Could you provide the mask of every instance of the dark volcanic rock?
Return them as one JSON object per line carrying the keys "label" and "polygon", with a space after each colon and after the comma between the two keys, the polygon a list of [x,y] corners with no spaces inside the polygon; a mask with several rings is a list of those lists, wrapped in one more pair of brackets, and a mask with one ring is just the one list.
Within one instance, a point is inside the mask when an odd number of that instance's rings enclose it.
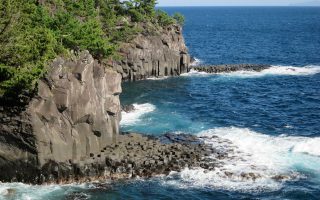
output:
{"label": "dark volcanic rock", "polygon": [[[68,59],[62,58],[55,59],[49,68],[47,76],[39,81],[35,95],[29,98],[26,105],[10,105],[0,100],[0,170],[7,173],[0,173],[0,181],[8,182],[15,181],[30,183],[38,183],[64,181],[69,182],[77,180],[81,181],[110,176],[111,172],[119,176],[131,174],[152,174],[150,170],[143,168],[134,168],[138,166],[161,166],[166,163],[172,158],[160,157],[166,147],[152,143],[137,145],[118,143],[119,125],[121,117],[121,109],[119,96],[122,91],[121,86],[121,80],[138,80],[153,76],[157,77],[178,75],[189,71],[190,59],[183,37],[180,26],[171,26],[164,29],[158,30],[157,34],[139,35],[132,42],[121,45],[120,53],[124,58],[120,61],[108,62],[109,67],[103,65],[92,57],[87,50]],[[134,110],[134,106],[125,106],[122,111],[129,112]],[[142,152],[149,152],[150,157],[144,157]],[[128,155],[118,156],[122,153],[127,151]],[[150,153],[157,152],[152,159]],[[129,161],[123,166],[123,159]],[[137,160],[139,156],[145,158]],[[169,170],[159,167],[163,171]]]}
{"label": "dark volcanic rock", "polygon": [[[173,135],[167,134],[163,137],[167,138],[165,143],[162,138],[157,138],[145,136],[140,134],[131,133],[117,136],[114,143],[101,147],[99,153],[91,153],[90,158],[76,163],[71,160],[68,162],[61,162],[51,161],[47,162],[41,167],[35,168],[36,165],[30,165],[31,167],[18,163],[17,167],[13,167],[14,170],[20,169],[18,174],[10,173],[7,176],[1,175],[2,180],[8,180],[39,184],[44,183],[60,183],[81,182],[101,180],[110,180],[127,179],[137,177],[141,177],[148,178],[157,175],[166,175],[173,171],[180,171],[186,167],[192,168],[195,167],[201,167],[207,169],[214,169],[216,164],[214,160],[207,156],[211,153],[215,151],[213,148],[201,142],[197,137],[188,135],[179,135],[178,139]],[[6,168],[9,173],[13,170]]]}
{"label": "dark volcanic rock", "polygon": [[111,154],[105,155],[105,159],[108,169],[107,173],[109,177],[114,179],[123,178],[129,178],[137,176],[142,177],[149,177],[157,175],[166,174],[170,173],[172,171],[179,171],[187,167],[191,168],[203,165],[207,165],[207,168],[213,167],[213,160],[207,157],[208,154],[215,151],[213,148],[203,143],[196,136],[168,134],[159,138],[149,137],[133,133],[124,135],[120,135],[116,144],[105,147]]}
{"label": "dark volcanic rock", "polygon": [[267,69],[271,67],[270,65],[254,64],[234,64],[232,65],[226,65],[208,66],[201,66],[193,67],[193,69],[199,72],[214,73],[226,73],[238,71],[255,71],[259,72],[263,70]]}
{"label": "dark volcanic rock", "polygon": [[127,112],[125,113],[129,113],[135,110],[135,109],[134,105],[123,105],[125,106],[121,106],[122,111]]}
{"label": "dark volcanic rock", "polygon": [[122,61],[113,61],[113,68],[122,75],[123,80],[128,80],[133,81],[140,80],[151,77],[176,76],[189,71],[190,63],[190,57],[182,33],[182,27],[175,25],[166,28],[157,30],[158,33],[146,35],[141,34],[129,43],[123,44],[120,50],[120,52],[123,57]]}
{"label": "dark volcanic rock", "polygon": [[[103,65],[92,57],[88,51],[73,53],[71,58],[56,58],[49,67],[46,77],[38,81],[37,90],[34,95],[30,95],[23,106],[14,104],[9,106],[9,102],[3,102],[0,98],[0,172],[0,181],[8,182],[15,181],[30,183],[85,181],[103,177],[117,178],[115,177],[141,175],[148,176],[169,170],[169,163],[175,168],[182,165],[171,161],[182,156],[185,148],[171,144],[172,152],[165,152],[167,146],[147,137],[135,136],[118,136],[121,111],[119,96],[122,91],[121,86],[121,80],[140,80],[148,77],[175,76],[189,71],[190,57],[183,38],[181,27],[175,25],[156,31],[156,34],[138,35],[132,42],[121,45],[120,53],[123,59],[119,61],[108,61],[108,66]],[[126,112],[132,112],[135,108],[131,105],[121,108]],[[137,166],[145,166],[141,168]]]}
{"label": "dark volcanic rock", "polygon": [[47,77],[39,81],[37,95],[25,106],[9,106],[5,104],[0,104],[0,170],[6,173],[0,173],[0,181],[17,181],[38,183],[38,182],[59,180],[60,177],[73,176],[71,171],[69,175],[64,173],[77,166],[83,166],[92,162],[90,155],[98,155],[102,147],[113,142],[119,133],[119,124],[121,113],[119,95],[121,91],[121,75],[112,70],[100,65],[86,50],[78,56],[68,59],[59,58],[55,59],[49,68]]}

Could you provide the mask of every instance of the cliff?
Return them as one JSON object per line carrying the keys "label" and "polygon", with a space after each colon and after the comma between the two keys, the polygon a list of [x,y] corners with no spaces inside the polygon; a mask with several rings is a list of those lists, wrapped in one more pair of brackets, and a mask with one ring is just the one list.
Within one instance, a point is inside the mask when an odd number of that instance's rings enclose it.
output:
{"label": "cliff", "polygon": [[111,67],[103,66],[91,56],[89,52],[85,51],[68,59],[56,58],[50,66],[46,77],[38,81],[37,92],[27,105],[22,105],[9,106],[1,101],[0,108],[0,171],[5,172],[0,174],[0,181],[8,182],[13,181],[32,183],[37,183],[78,180],[82,178],[99,177],[105,173],[106,161],[99,157],[103,153],[107,157],[111,152],[106,152],[106,147],[117,143],[119,139],[119,124],[121,117],[121,110],[119,96],[121,92],[121,80],[140,80],[148,77],[171,76],[178,75],[189,70],[190,58],[179,26],[173,26],[156,35],[140,35],[131,42],[122,45],[120,52],[123,56],[121,61],[115,61]]}
{"label": "cliff", "polygon": [[126,43],[121,46],[120,53],[124,59],[113,62],[113,68],[123,76],[123,80],[130,80],[132,81],[144,79],[150,77],[176,76],[189,71],[190,61],[190,56],[186,47],[182,33],[182,27],[175,25],[173,25],[153,35],[143,35],[141,34],[130,43]]}
{"label": "cliff", "polygon": [[99,152],[105,146],[113,142],[119,133],[119,123],[121,115],[119,96],[121,92],[121,76],[115,72],[102,66],[92,58],[88,52],[84,52],[79,56],[67,60],[60,58],[55,59],[51,66],[47,77],[39,81],[37,94],[26,107],[7,107],[3,105],[0,107],[1,111],[0,116],[1,123],[0,128],[1,132],[0,137],[0,170],[7,173],[0,173],[0,181],[16,181],[39,182],[33,178],[38,178],[40,174],[48,174],[43,181],[48,181],[57,177],[50,177],[52,174],[48,168],[51,163],[62,164],[68,167],[75,166],[81,166],[90,163],[90,156]]}

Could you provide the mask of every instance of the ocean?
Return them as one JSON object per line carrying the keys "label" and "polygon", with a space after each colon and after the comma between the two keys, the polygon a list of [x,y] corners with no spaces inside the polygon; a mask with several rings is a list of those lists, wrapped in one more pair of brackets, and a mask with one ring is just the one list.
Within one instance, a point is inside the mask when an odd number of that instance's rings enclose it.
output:
{"label": "ocean", "polygon": [[[204,142],[222,148],[234,148],[233,158],[225,161],[224,165],[209,172],[201,169],[185,170],[180,173],[173,172],[169,175],[146,180],[141,179],[111,183],[106,187],[98,187],[90,183],[79,185],[62,185],[32,186],[19,183],[0,184],[0,199],[7,188],[14,188],[18,199],[76,199],[92,199],[96,200],[111,199],[230,199],[320,199],[320,7],[172,7],[163,9],[170,13],[179,12],[185,15],[184,36],[190,52],[196,59],[198,65],[243,63],[270,64],[272,68],[258,72],[239,72],[216,74],[197,73],[193,71],[178,77],[167,77],[123,84],[122,104],[134,104],[137,110],[128,114],[124,113],[121,123],[121,131],[131,131],[154,135],[160,135],[166,133],[185,133],[203,136],[217,136],[232,143],[215,144],[209,138]],[[242,178],[241,173],[252,173],[260,175],[256,180]],[[272,177],[282,177],[280,182]],[[225,172],[229,172],[230,176],[226,176]]]}

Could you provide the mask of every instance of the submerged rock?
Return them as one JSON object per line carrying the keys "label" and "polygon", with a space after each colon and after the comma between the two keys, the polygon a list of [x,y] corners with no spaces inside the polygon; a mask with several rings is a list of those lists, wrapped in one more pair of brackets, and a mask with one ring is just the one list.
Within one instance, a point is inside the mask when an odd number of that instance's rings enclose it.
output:
{"label": "submerged rock", "polygon": [[67,197],[66,195],[65,200],[85,200],[90,199],[90,195],[87,194],[83,192],[73,192],[69,194],[67,194]]}

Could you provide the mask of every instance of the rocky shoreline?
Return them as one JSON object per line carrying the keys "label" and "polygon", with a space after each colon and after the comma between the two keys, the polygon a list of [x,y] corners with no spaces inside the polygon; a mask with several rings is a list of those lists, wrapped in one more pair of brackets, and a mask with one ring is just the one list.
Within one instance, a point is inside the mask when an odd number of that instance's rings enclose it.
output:
{"label": "rocky shoreline", "polygon": [[55,183],[60,184],[89,182],[94,181],[119,180],[137,178],[135,177],[146,178],[150,178],[159,175],[167,175],[173,171],[179,172],[186,168],[200,167],[209,170],[213,170],[217,164],[210,156],[215,155],[220,159],[226,157],[227,153],[220,152],[206,144],[196,136],[181,134],[166,134],[160,137],[153,137],[135,133],[122,133],[117,138],[115,142],[102,148],[99,154],[90,154],[90,162],[76,164],[71,162],[69,164],[65,163],[59,163],[52,161],[46,164],[42,169],[29,168],[24,165],[26,174],[31,172],[34,176],[26,176],[17,174],[17,176],[10,180],[5,180],[9,182],[24,182],[34,184],[40,184]]}
{"label": "rocky shoreline", "polygon": [[[205,173],[212,172],[216,170],[220,172],[219,176],[226,178],[235,178],[238,180],[248,180],[255,181],[263,177],[263,175],[250,170],[239,174],[224,169],[225,163],[231,160],[243,159],[240,154],[236,156],[237,150],[233,148],[232,142],[215,136],[198,136],[186,134],[181,134],[167,133],[163,135],[155,137],[137,133],[121,133],[113,144],[108,145],[101,149],[100,153],[96,154],[90,154],[90,160],[83,163],[58,163],[53,161],[46,164],[43,168],[39,169],[31,168],[26,165],[24,169],[26,173],[31,172],[34,176],[26,176],[17,174],[15,178],[5,182],[22,182],[32,184],[57,184],[86,183],[91,182],[97,184],[104,184],[109,181],[131,180],[137,178],[147,179],[163,175],[167,176],[172,172],[180,172],[185,169],[203,169]],[[286,174],[270,177],[276,181],[281,181],[296,178]],[[204,141],[209,140],[216,144],[208,143]]]}
{"label": "rocky shoreline", "polygon": [[206,66],[196,66],[192,68],[194,70],[199,72],[214,73],[227,73],[239,71],[254,71],[259,72],[263,70],[267,69],[271,67],[271,65],[257,64],[233,64],[231,65],[224,65]]}
{"label": "rocky shoreline", "polygon": [[[58,57],[48,64],[46,75],[37,82],[36,89],[32,95],[24,95],[26,100],[20,103],[10,102],[0,98],[0,170],[7,173],[0,173],[0,182],[19,182],[40,184],[49,182],[71,182],[78,179],[83,182],[89,177],[94,180],[103,176],[105,164],[93,159],[95,155],[99,155],[105,146],[114,144],[119,135],[121,115],[120,96],[122,92],[121,83],[125,81],[134,81],[141,80],[151,77],[177,76],[190,70],[190,56],[184,40],[181,26],[175,25],[157,31],[157,34],[140,34],[132,41],[120,45],[119,54],[121,58],[113,60],[99,61],[92,56],[89,51],[73,51],[68,57]],[[121,109],[129,111],[135,108],[129,106]],[[105,155],[110,154],[105,149]]]}

